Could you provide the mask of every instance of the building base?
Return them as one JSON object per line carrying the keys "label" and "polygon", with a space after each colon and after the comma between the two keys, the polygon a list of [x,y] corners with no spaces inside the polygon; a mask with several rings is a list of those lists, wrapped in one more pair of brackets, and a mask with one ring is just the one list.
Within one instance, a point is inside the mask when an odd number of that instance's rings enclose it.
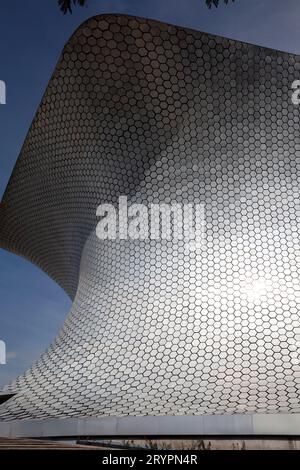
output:
{"label": "building base", "polygon": [[14,420],[0,423],[0,437],[76,437],[81,436],[112,437],[171,436],[248,436],[300,436],[300,414],[257,414],[249,415],[236,414],[234,415],[165,416],[106,417],[96,418],[77,418],[34,420]]}

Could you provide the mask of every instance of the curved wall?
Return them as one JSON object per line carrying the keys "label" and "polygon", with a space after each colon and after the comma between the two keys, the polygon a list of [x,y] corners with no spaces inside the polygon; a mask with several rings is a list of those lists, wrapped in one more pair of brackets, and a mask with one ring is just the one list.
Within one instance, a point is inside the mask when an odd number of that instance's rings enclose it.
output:
{"label": "curved wall", "polygon": [[[119,15],[105,15],[90,19],[77,30],[65,47],[26,139],[1,205],[0,245],[35,262],[61,285],[74,301],[71,311],[57,338],[32,368],[4,388],[17,394],[0,407],[0,420],[114,416],[227,414],[238,413],[298,413],[300,409],[298,341],[300,337],[299,298],[299,109],[291,103],[291,84],[300,72],[299,57],[149,20]],[[136,240],[100,241],[95,234],[97,206],[103,202],[117,203],[119,195],[127,195],[130,202],[159,202],[204,203],[206,218],[205,244],[196,251],[183,241]]]}

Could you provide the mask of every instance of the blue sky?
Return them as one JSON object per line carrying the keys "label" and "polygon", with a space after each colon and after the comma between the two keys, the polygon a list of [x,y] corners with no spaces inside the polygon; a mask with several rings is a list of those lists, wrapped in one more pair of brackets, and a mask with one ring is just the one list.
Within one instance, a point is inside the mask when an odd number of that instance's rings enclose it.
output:
{"label": "blue sky", "polygon": [[[10,0],[0,2],[0,79],[5,81],[7,86],[7,105],[0,105],[0,198],[4,190],[31,122],[64,44],[79,24],[94,14],[116,12],[152,18],[252,43],[300,54],[300,0],[236,0],[234,4],[210,10],[206,7],[204,0],[89,0],[87,7],[74,9],[73,15],[62,15],[57,6],[57,0]],[[28,367],[47,346],[59,329],[70,307],[70,302],[62,290],[40,270],[28,262],[12,254],[0,250],[0,338],[6,342],[8,354],[6,365],[0,365],[0,385],[3,385]]]}

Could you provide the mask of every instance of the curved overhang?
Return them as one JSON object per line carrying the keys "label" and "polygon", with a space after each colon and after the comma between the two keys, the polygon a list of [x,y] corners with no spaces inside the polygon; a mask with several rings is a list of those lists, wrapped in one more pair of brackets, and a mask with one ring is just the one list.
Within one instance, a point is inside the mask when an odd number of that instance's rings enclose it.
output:
{"label": "curved overhang", "polygon": [[[299,177],[299,109],[291,102],[291,83],[300,71],[299,57],[151,20],[120,15],[101,15],[85,21],[66,44],[29,131],[1,203],[0,246],[27,258],[48,273],[74,300],[70,314],[57,338],[32,368],[6,387],[6,394],[16,394],[0,406],[0,432],[5,435],[54,436],[79,435],[209,434],[282,435],[299,434],[300,365],[296,356],[299,334],[298,293]],[[115,203],[123,193],[134,201],[157,201],[205,202],[208,221],[208,245],[199,256],[183,253],[182,246],[167,246],[164,258],[161,244],[99,244],[95,237],[96,209],[101,202]]]}

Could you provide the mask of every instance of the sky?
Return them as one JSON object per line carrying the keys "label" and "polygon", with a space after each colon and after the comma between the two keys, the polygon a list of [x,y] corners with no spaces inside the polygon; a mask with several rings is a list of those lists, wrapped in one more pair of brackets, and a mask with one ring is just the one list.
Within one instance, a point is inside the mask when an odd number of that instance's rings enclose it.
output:
{"label": "sky", "polygon": [[[57,0],[12,0],[6,1],[0,0],[0,80],[6,81],[7,91],[7,103],[0,106],[0,198],[1,198],[31,123],[64,44],[79,25],[88,18],[94,15],[104,13],[122,13],[151,18],[243,41],[289,52],[300,54],[300,0],[237,0],[233,3],[208,10],[204,0],[89,0],[86,7],[75,7],[72,15],[63,15],[57,5]],[[0,365],[0,387],[28,368],[50,343],[60,328],[70,308],[70,301],[62,290],[47,275],[27,261],[13,254],[0,249],[0,340],[6,341],[7,353],[7,365]]]}

